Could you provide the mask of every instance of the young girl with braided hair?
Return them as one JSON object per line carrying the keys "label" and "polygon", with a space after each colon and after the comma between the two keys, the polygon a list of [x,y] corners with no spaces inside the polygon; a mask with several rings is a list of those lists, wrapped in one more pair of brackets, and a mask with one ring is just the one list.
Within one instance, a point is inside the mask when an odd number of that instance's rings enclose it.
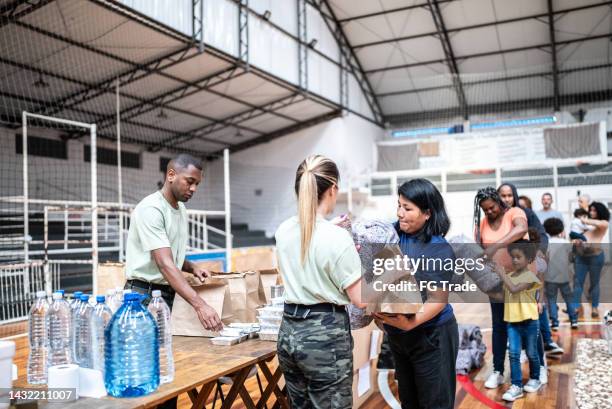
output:
{"label": "young girl with braided hair", "polygon": [[[507,207],[494,187],[486,187],[478,191],[474,200],[474,216],[475,240],[484,248],[484,256],[493,260],[498,266],[507,270],[512,270],[512,261],[506,249],[508,244],[527,237],[527,218],[523,210],[517,207]],[[503,382],[503,376],[507,339],[507,325],[504,321],[504,304],[498,300],[490,299],[492,318],[492,334],[494,371],[485,382],[485,387],[493,389],[499,387]],[[481,218],[481,210],[485,213],[485,218]]]}

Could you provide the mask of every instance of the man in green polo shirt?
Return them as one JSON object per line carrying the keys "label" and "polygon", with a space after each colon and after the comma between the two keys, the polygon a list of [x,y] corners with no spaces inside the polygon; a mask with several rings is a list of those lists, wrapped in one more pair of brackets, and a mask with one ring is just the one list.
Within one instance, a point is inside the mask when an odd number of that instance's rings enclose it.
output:
{"label": "man in green polo shirt", "polygon": [[153,290],[161,290],[162,296],[171,309],[176,292],[181,295],[195,310],[203,326],[207,329],[217,331],[222,329],[222,324],[216,311],[199,297],[183,277],[182,270],[191,273],[202,281],[210,274],[184,258],[188,239],[188,221],[184,203],[192,197],[202,179],[202,164],[198,159],[186,154],[182,154],[169,162],[162,188],[146,197],[136,206],[132,214],[126,247],[126,270],[127,282],[125,288],[144,294],[148,294],[147,304]]}

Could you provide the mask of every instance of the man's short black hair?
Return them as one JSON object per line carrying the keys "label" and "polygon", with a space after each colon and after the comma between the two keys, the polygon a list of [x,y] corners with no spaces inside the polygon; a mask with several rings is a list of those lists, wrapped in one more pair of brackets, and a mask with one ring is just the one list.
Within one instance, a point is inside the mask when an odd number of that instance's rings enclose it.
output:
{"label": "man's short black hair", "polygon": [[585,209],[581,208],[577,208],[573,213],[574,217],[578,218],[583,216],[587,216],[590,214]]}
{"label": "man's short black hair", "polygon": [[562,233],[564,229],[564,225],[562,220],[558,218],[552,217],[547,219],[546,219],[543,225],[546,232],[550,237],[556,236]]}
{"label": "man's short black hair", "polygon": [[167,166],[167,171],[173,169],[176,171],[187,169],[190,165],[195,167],[202,172],[203,166],[201,160],[191,155],[187,154],[180,154],[169,162]]}

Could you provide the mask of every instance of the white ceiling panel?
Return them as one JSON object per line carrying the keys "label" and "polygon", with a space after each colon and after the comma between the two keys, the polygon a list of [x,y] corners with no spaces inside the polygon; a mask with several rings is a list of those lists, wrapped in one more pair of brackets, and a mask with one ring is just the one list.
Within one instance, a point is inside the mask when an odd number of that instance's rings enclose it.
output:
{"label": "white ceiling panel", "polygon": [[259,105],[281,98],[290,94],[290,91],[284,88],[252,74],[245,74],[212,88],[224,94],[232,96],[240,100],[250,104]]}
{"label": "white ceiling panel", "polygon": [[441,59],[445,57],[439,40],[432,37],[427,37],[418,39],[364,48],[357,50],[357,55],[361,62],[365,70],[413,63]]}
{"label": "white ceiling panel", "polygon": [[60,53],[69,47],[68,45],[35,32],[14,25],[8,24],[0,28],[0,48],[2,57],[13,61],[31,65],[55,54]]}
{"label": "white ceiling panel", "polygon": [[528,20],[509,24],[504,24],[497,26],[497,29],[502,49],[509,49],[537,45],[546,44],[550,41],[549,36],[549,28],[547,24],[537,20]]}
{"label": "white ceiling panel", "polygon": [[561,94],[574,94],[595,91],[602,91],[612,89],[612,68],[606,68],[602,69],[575,72],[561,76],[560,87]]}
{"label": "white ceiling panel", "polygon": [[204,135],[206,138],[220,141],[221,142],[229,144],[234,144],[243,142],[249,139],[260,135],[261,134],[230,126]]}
{"label": "white ceiling panel", "polygon": [[384,93],[428,87],[442,86],[452,84],[448,69],[445,64],[431,64],[433,65],[420,66],[397,70],[386,71],[375,73],[369,75],[370,81],[376,93]]}
{"label": "white ceiling panel", "polygon": [[419,96],[423,110],[427,111],[430,110],[435,110],[454,107],[458,105],[458,101],[456,91],[452,88],[448,89],[445,89],[422,92],[419,93]]}
{"label": "white ceiling panel", "polygon": [[196,138],[181,144],[177,144],[175,148],[182,149],[189,151],[206,152],[213,152],[222,149],[226,146],[226,143],[221,141],[218,143],[214,143],[209,141],[198,139]]}
{"label": "white ceiling panel", "polygon": [[605,39],[594,40],[570,44],[564,47],[560,47],[557,52],[559,64],[562,67],[579,65],[580,66],[589,65],[595,62],[600,62],[609,57],[612,50],[612,44],[609,40],[604,38]]}
{"label": "white ceiling panel", "polygon": [[418,112],[423,110],[418,94],[419,93],[412,93],[408,94],[405,94],[380,98],[379,100],[382,110],[388,115],[398,114],[410,112]]}
{"label": "white ceiling panel", "polygon": [[287,127],[297,123],[271,114],[266,114],[240,123],[242,125],[259,131],[263,133],[269,133],[273,131]]}
{"label": "white ceiling panel", "polygon": [[465,83],[463,87],[466,99],[470,105],[474,105],[494,103],[507,100],[509,93],[507,84],[504,82],[493,82],[491,83],[470,85]]}
{"label": "white ceiling panel", "polygon": [[457,58],[464,55],[468,55],[485,52],[498,51],[500,48],[497,37],[496,32],[494,27],[486,27],[482,28],[457,32],[452,34],[450,38],[454,53]]}
{"label": "white ceiling panel", "polygon": [[249,107],[243,104],[238,103],[223,97],[204,91],[202,91],[174,102],[170,105],[175,107],[194,112],[213,118],[223,118],[249,109]]}
{"label": "white ceiling panel", "polygon": [[490,22],[495,21],[495,16],[492,5],[491,0],[462,0],[460,1],[454,1],[441,5],[442,14],[447,28],[448,29]]}
{"label": "white ceiling panel", "polygon": [[169,109],[163,109],[163,116],[161,113],[161,109],[155,109],[153,110],[130,119],[131,121],[158,126],[164,128],[178,132],[184,132],[205,126],[211,122],[196,116],[186,114]]}
{"label": "white ceiling panel", "polygon": [[401,7],[410,6],[414,4],[420,4],[418,0],[391,0],[369,1],[341,0],[332,0],[330,3],[334,12],[339,19],[378,12],[385,10],[395,9]]}
{"label": "white ceiling panel", "polygon": [[274,111],[279,113],[296,119],[302,121],[322,115],[331,111],[331,109],[323,105],[314,102],[309,100],[305,100],[290,105],[284,108],[276,110]]}
{"label": "white ceiling panel", "polygon": [[48,76],[42,76],[35,72],[0,63],[0,78],[2,78],[2,89],[11,93],[30,97],[47,101],[55,101],[85,88],[81,85]]}
{"label": "white ceiling panel", "polygon": [[178,64],[164,70],[165,72],[174,76],[190,82],[197,81],[230,67],[230,64],[220,59],[215,57],[208,53],[202,53],[197,56]]}
{"label": "white ceiling panel", "polygon": [[138,80],[121,87],[119,91],[128,94],[144,98],[154,98],[157,96],[184,86],[186,86],[182,83],[157,74],[153,74],[144,77]]}
{"label": "white ceiling panel", "polygon": [[610,28],[612,24],[612,15],[611,10],[608,6],[607,8],[596,8],[573,12],[567,14],[559,18],[555,23],[556,37],[556,41],[563,41],[610,33]]}
{"label": "white ceiling panel", "polygon": [[59,2],[55,2],[32,13],[24,18],[23,21],[70,39],[89,45],[136,62],[143,62],[167,53],[182,46],[179,41],[150,29],[138,23],[132,22],[129,19],[93,3],[80,0],[68,0]]}
{"label": "white ceiling panel", "polygon": [[532,99],[553,96],[553,86],[551,81],[540,78],[531,78],[529,79],[525,79],[508,81],[507,83],[509,95],[508,96],[508,100],[517,100]]}
{"label": "white ceiling panel", "polygon": [[497,17],[497,20],[502,20],[523,17],[533,15],[542,14],[547,12],[547,5],[545,1],[523,0],[513,0],[509,1],[505,0],[492,0],[492,6]]}
{"label": "white ceiling panel", "polygon": [[609,9],[609,5],[605,4],[606,2],[603,0],[554,0],[554,9],[566,9],[585,5],[589,5],[597,3],[603,3],[604,9]]}
{"label": "white ceiling panel", "polygon": [[435,32],[436,30],[431,14],[428,9],[422,8],[418,8],[405,11],[356,20],[348,22],[343,25],[345,31],[351,43],[355,45],[419,34]]}
{"label": "white ceiling panel", "polygon": [[504,53],[502,56],[504,63],[504,65],[508,71],[533,72],[541,72],[543,67],[545,70],[552,65],[552,58],[548,50],[536,49],[510,53]]}
{"label": "white ceiling panel", "polygon": [[490,56],[471,58],[458,61],[458,69],[461,74],[484,74],[484,75],[504,72],[504,67],[503,60],[501,55],[492,55]]}
{"label": "white ceiling panel", "polygon": [[[111,115],[116,113],[116,95],[112,93],[105,93],[88,100],[78,105],[78,107],[97,113],[105,115]],[[125,96],[121,96],[120,101],[120,106],[121,110],[125,110],[139,104],[139,101]]]}

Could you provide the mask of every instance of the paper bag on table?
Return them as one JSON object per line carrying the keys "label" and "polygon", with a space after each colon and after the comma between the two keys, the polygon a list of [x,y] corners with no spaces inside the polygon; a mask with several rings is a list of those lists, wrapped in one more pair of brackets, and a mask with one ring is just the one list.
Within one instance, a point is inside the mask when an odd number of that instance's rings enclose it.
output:
{"label": "paper bag on table", "polygon": [[[192,276],[188,280],[198,295],[202,299],[216,311],[224,324],[229,324],[233,316],[231,300],[228,283],[225,279],[215,277],[207,279],[205,283],[199,283],[197,278]],[[189,303],[178,294],[176,294],[172,311],[172,335],[213,337],[219,336],[219,332],[209,331],[204,328],[199,319],[196,312]]]}
{"label": "paper bag on table", "polygon": [[229,286],[229,290],[233,315],[229,322],[256,322],[257,318],[256,309],[266,303],[264,291],[261,285],[259,272],[255,271],[249,271],[245,272],[225,273],[214,273],[213,277],[219,277],[227,280]]}
{"label": "paper bag on table", "polygon": [[102,295],[106,294],[107,290],[114,289],[119,287],[123,288],[126,281],[125,270],[125,266],[123,263],[113,262],[107,262],[98,265],[97,278],[97,287],[94,293]]}
{"label": "paper bag on table", "polygon": [[265,302],[266,304],[270,303],[271,297],[271,287],[277,284],[279,277],[279,273],[278,269],[269,269],[265,270],[259,270],[260,284],[263,289],[265,296]]}

